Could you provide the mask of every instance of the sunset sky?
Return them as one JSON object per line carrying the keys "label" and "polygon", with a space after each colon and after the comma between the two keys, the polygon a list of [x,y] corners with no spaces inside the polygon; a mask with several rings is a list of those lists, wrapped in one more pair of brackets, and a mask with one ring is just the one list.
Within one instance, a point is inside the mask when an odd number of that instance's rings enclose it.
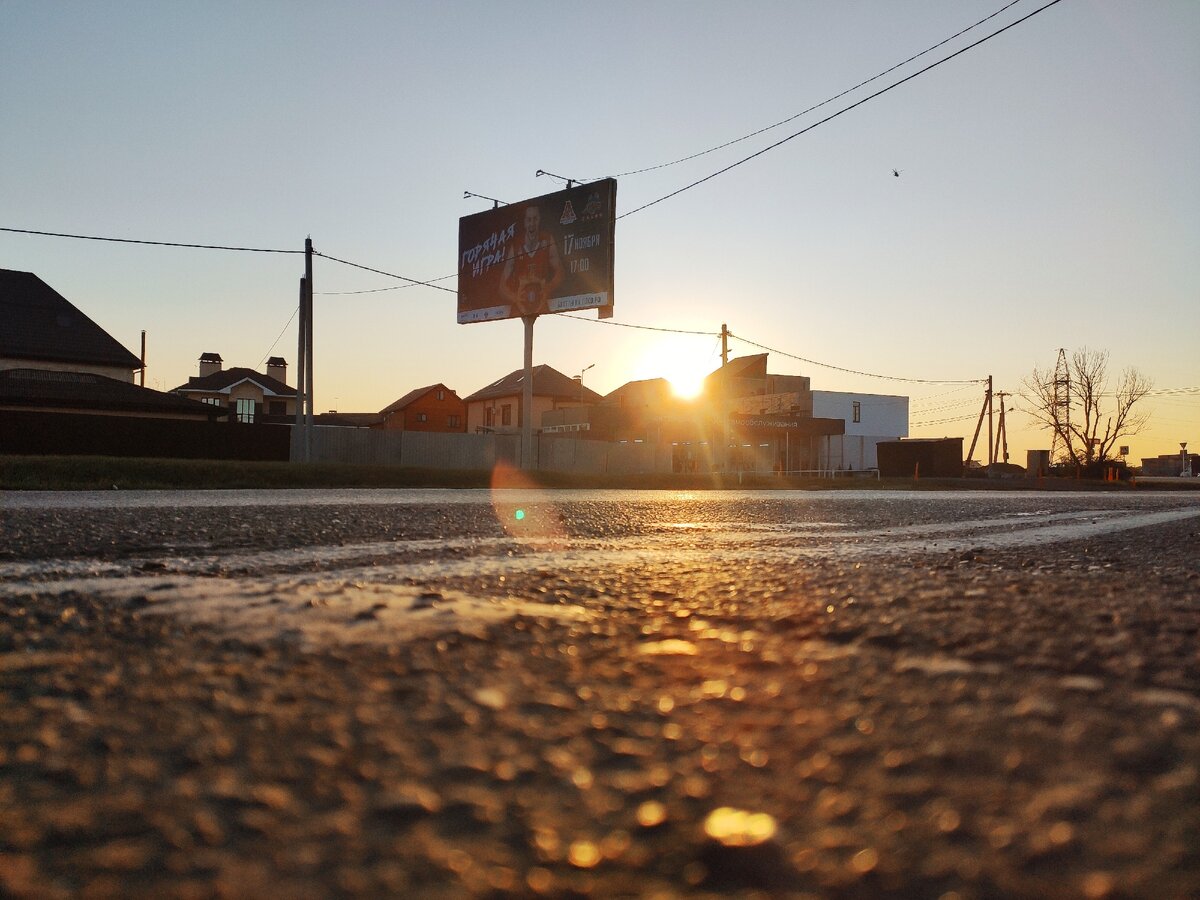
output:
{"label": "sunset sky", "polygon": [[[1128,441],[1135,459],[1200,445],[1200,4],[1190,0],[1063,0],[963,54],[800,135],[799,131],[1044,6],[1048,0],[817,2],[412,3],[2,1],[0,16],[0,227],[81,235],[298,251],[308,235],[323,254],[443,287],[417,286],[318,257],[315,270],[316,408],[375,412],[415,387],[442,381],[464,397],[522,365],[521,323],[456,324],[457,219],[491,206],[464,191],[513,203],[563,186],[537,169],[580,180],[617,176],[615,318],[543,316],[535,326],[535,363],[549,364],[604,394],[635,378],[695,376],[718,366],[721,323],[729,324],[731,356],[771,350],[770,371],[811,376],[813,388],[911,396],[912,436],[972,435],[982,396],[981,378],[1016,396],[1033,367],[1053,367],[1059,347],[1108,349],[1112,378],[1134,365],[1154,380],[1149,429]],[[219,352],[227,364],[260,368],[269,354],[295,361],[297,288],[302,256],[85,241],[0,231],[0,267],[35,272],[133,351],[148,332],[148,386],[169,390],[196,374],[201,352]],[[1012,460],[1024,465],[1026,450],[1051,446],[1014,399],[1009,425]],[[805,112],[1004,9],[967,33],[824,106]],[[644,206],[763,150],[751,160],[660,203]]]}

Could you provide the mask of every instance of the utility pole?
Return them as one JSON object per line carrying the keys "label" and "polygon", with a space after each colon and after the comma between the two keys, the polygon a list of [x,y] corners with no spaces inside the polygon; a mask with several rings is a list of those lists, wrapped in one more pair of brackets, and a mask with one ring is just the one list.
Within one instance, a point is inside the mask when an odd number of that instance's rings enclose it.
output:
{"label": "utility pole", "polygon": [[306,332],[305,336],[306,354],[305,390],[307,405],[305,420],[305,462],[311,462],[313,458],[312,444],[314,392],[313,339],[313,247],[311,237],[307,237],[305,243],[305,286]]}
{"label": "utility pole", "polygon": [[145,387],[146,357],[146,330],[141,330],[141,356],[140,360],[141,364],[140,377],[140,386]]}
{"label": "utility pole", "polygon": [[[983,403],[973,438],[967,457],[967,462],[972,461],[975,449],[977,444],[985,413],[990,409],[990,403],[992,383],[992,376],[989,375],[987,379],[987,386]],[[990,434],[989,436],[989,446],[990,444]]]}
{"label": "utility pole", "polygon": [[298,340],[296,362],[296,398],[293,448],[298,462],[308,462],[306,451],[307,443],[305,437],[306,428],[305,409],[304,378],[306,367],[307,294],[305,277],[302,276],[299,283],[298,310]]}
{"label": "utility pole", "polygon": [[305,274],[300,280],[298,303],[298,331],[296,381],[296,403],[294,433],[296,439],[293,445],[296,449],[296,456],[300,462],[312,462],[313,392],[313,274],[313,247],[311,237],[305,240]]}
{"label": "utility pole", "polygon": [[996,395],[1000,400],[1000,408],[998,434],[997,437],[1000,444],[1002,455],[1002,461],[1008,464],[1009,456],[1007,444],[1007,439],[1005,417],[1005,399],[1011,394],[1001,391]]}
{"label": "utility pole", "polygon": [[988,436],[988,450],[989,464],[996,463],[995,450],[993,412],[993,389],[992,376],[989,376],[988,381],[987,407],[989,431]]}
{"label": "utility pole", "polygon": [[728,341],[729,333],[726,323],[722,323],[721,330],[721,348],[722,370],[718,379],[719,393],[719,407],[721,419],[721,438],[722,444],[721,451],[717,457],[723,470],[727,470],[731,459],[729,417],[731,413],[729,398],[729,388],[728,379],[724,370],[728,363]]}

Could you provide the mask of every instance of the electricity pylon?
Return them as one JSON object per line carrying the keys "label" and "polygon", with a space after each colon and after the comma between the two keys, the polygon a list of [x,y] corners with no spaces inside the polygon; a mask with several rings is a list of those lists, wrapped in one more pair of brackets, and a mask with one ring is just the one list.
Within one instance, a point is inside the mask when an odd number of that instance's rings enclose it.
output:
{"label": "electricity pylon", "polygon": [[1051,453],[1051,462],[1058,461],[1060,452],[1066,453],[1070,448],[1066,437],[1069,433],[1071,400],[1070,396],[1071,380],[1064,349],[1060,347],[1053,384],[1052,417],[1055,424],[1053,435]]}

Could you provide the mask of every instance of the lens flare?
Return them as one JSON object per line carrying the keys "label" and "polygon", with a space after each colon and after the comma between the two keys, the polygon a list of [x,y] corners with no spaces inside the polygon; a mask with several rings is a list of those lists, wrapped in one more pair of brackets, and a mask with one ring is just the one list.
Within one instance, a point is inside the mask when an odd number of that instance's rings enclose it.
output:
{"label": "lens flare", "polygon": [[493,468],[491,482],[491,502],[498,521],[510,537],[541,547],[562,547],[565,543],[566,533],[558,508],[548,496],[543,496],[544,490],[533,477],[502,461]]}

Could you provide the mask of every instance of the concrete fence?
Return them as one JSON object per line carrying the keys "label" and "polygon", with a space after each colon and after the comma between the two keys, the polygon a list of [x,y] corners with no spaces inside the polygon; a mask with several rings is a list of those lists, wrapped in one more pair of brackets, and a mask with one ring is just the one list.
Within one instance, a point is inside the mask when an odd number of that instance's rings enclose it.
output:
{"label": "concrete fence", "polygon": [[[520,434],[453,434],[323,426],[313,426],[311,461],[316,462],[455,470],[491,470],[499,461],[521,468]],[[675,449],[670,443],[594,441],[555,435],[534,435],[534,466],[537,470],[579,474],[620,475],[669,474],[675,470]],[[729,471],[763,474],[775,472],[772,454],[753,453],[740,459]],[[303,460],[303,430],[292,429],[291,460]],[[832,478],[839,473],[836,465],[790,473]],[[859,465],[866,460],[855,458],[855,469],[876,474],[875,468]],[[700,472],[715,468],[713,460],[700,459]]]}
{"label": "concrete fence", "polygon": [[[311,430],[311,461],[360,465],[387,465],[420,468],[463,470],[488,470],[499,460],[519,464],[519,435],[453,434],[382,430],[328,426],[314,426]],[[291,445],[291,460],[296,461],[304,458],[304,429],[293,429]]]}
{"label": "concrete fence", "polygon": [[[420,468],[462,470],[488,470],[500,461],[521,467],[520,436],[516,434],[452,434],[327,426],[313,426],[311,438],[311,461],[359,465],[387,465]],[[534,457],[538,470],[594,474],[644,474],[672,471],[672,447],[636,442],[605,442],[534,435]],[[292,429],[291,460],[303,460],[303,429]]]}

